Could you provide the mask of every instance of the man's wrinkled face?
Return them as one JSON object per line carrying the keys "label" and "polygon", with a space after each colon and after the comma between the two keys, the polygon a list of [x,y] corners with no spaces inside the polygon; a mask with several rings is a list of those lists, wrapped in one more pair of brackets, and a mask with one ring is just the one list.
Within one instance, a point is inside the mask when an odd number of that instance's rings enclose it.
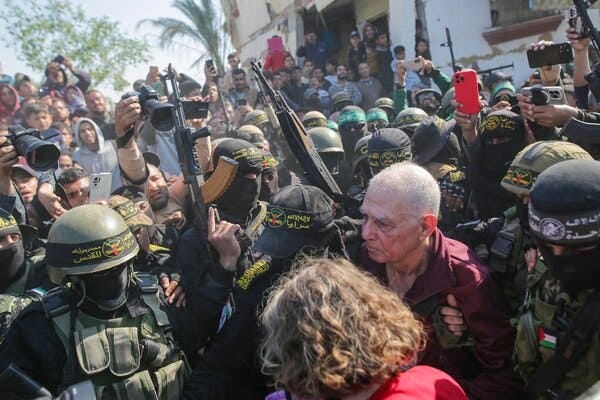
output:
{"label": "man's wrinkled face", "polygon": [[158,168],[148,163],[149,174],[148,181],[148,200],[152,209],[155,211],[163,209],[168,205],[169,197],[168,186],[164,177]]}
{"label": "man's wrinkled face", "polygon": [[106,111],[107,111],[106,106],[106,102],[104,96],[100,93],[96,91],[92,91],[85,96],[85,101],[89,111],[95,115],[105,115]]}
{"label": "man's wrinkled face", "polygon": [[363,216],[362,237],[366,244],[370,258],[379,263],[390,264],[401,262],[407,258],[413,256],[419,247],[418,232],[420,225],[420,219],[404,205],[400,198],[390,201],[390,194],[373,190],[368,190],[361,208]]}
{"label": "man's wrinkled face", "polygon": [[34,197],[37,192],[38,184],[38,179],[33,176],[29,175],[28,173],[19,171],[18,173],[12,173],[11,177],[23,199],[26,203],[30,203]]}
{"label": "man's wrinkled face", "polygon": [[337,78],[341,80],[345,80],[347,76],[347,71],[345,66],[341,65],[339,66],[338,66],[336,70]]}
{"label": "man's wrinkled face", "polygon": [[240,74],[233,75],[233,79],[235,88],[238,90],[242,90],[245,88],[246,84],[246,78],[245,74],[242,73]]}
{"label": "man's wrinkled face", "polygon": [[89,177],[85,177],[74,182],[70,183],[63,184],[63,187],[71,207],[75,207],[86,204],[88,203],[89,195]]}
{"label": "man's wrinkled face", "polygon": [[58,121],[63,122],[69,120],[70,112],[65,102],[60,99],[55,99],[50,109],[54,123]]}

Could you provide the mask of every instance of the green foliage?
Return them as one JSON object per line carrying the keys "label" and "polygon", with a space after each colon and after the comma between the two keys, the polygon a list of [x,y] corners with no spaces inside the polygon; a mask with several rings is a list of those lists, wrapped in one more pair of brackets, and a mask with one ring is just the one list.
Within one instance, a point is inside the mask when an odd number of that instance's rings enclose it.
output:
{"label": "green foliage", "polygon": [[[181,12],[186,20],[180,20],[172,18],[160,18],[152,20],[148,19],[142,20],[138,25],[147,23],[157,28],[161,29],[160,40],[160,47],[166,48],[172,45],[177,38],[184,38],[198,43],[205,49],[208,56],[207,58],[212,58],[218,71],[224,71],[224,54],[227,44],[227,38],[224,31],[224,19],[219,7],[215,0],[174,0],[172,6]],[[196,66],[205,59],[205,53],[193,62],[193,66]]]}
{"label": "green foliage", "polygon": [[94,86],[105,82],[112,83],[114,90],[121,90],[129,84],[124,78],[125,69],[129,66],[148,62],[149,47],[145,42],[130,37],[119,29],[118,23],[105,16],[99,18],[86,16],[82,6],[67,0],[22,0],[18,1],[4,0],[4,8],[0,15],[5,22],[5,29],[9,35],[2,39],[16,50],[17,57],[33,69],[44,71],[47,64],[59,54],[64,55],[72,59],[76,67],[90,74]]}

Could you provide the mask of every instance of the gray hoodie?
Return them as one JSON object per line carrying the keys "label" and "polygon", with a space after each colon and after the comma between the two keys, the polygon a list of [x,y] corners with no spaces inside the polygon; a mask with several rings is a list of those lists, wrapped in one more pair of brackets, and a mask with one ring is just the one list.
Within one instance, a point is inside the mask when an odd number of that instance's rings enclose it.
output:
{"label": "gray hoodie", "polygon": [[[77,148],[73,155],[73,160],[79,164],[90,174],[105,172],[112,172],[112,184],[111,191],[121,186],[120,171],[117,157],[116,144],[112,141],[105,141],[101,131],[97,124],[90,119],[86,118],[80,118],[74,128],[74,138]],[[89,122],[94,128],[100,148],[96,151],[89,149],[79,136],[79,127],[82,122]]]}

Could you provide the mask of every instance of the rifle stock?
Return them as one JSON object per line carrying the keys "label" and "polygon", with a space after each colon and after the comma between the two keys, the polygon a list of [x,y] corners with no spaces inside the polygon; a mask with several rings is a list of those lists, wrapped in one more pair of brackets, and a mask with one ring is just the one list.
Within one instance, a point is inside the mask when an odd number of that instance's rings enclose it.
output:
{"label": "rifle stock", "polygon": [[311,184],[318,187],[326,193],[335,201],[347,207],[352,206],[356,206],[357,201],[343,193],[320,157],[312,140],[296,113],[290,108],[281,94],[274,90],[268,82],[263,72],[261,63],[257,61],[251,61],[251,67],[257,78],[257,82],[260,90],[273,108],[282,131],[290,148],[298,163],[304,171]]}

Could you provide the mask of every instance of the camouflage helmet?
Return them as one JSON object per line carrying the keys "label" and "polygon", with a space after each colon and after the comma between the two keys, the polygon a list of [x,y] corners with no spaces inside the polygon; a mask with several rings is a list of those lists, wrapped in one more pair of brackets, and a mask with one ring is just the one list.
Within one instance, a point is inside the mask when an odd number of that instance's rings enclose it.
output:
{"label": "camouflage helmet", "polygon": [[264,124],[269,122],[269,119],[266,113],[262,110],[254,110],[248,113],[247,113],[243,121],[243,125],[253,125],[259,127],[259,128]]}
{"label": "camouflage helmet", "polygon": [[429,116],[425,111],[420,108],[411,107],[405,109],[399,113],[394,121],[393,125],[395,128],[404,130],[405,132],[412,133],[421,122],[425,118]]}
{"label": "camouflage helmet", "polygon": [[308,130],[307,132],[313,141],[318,153],[344,153],[343,146],[340,136],[337,132],[325,127],[316,127]]}
{"label": "camouflage helmet", "polygon": [[573,143],[561,141],[540,141],[529,145],[522,149],[515,157],[501,182],[501,186],[510,192],[516,195],[528,195],[539,174],[551,166],[563,161],[574,159],[592,159],[591,155],[579,146]]}
{"label": "camouflage helmet", "polygon": [[390,111],[394,112],[394,103],[392,99],[385,97],[381,97],[375,101],[374,106],[381,109],[385,111]]}
{"label": "camouflage helmet", "polygon": [[342,109],[346,106],[354,104],[352,98],[350,94],[344,90],[341,91],[337,92],[336,94],[332,96],[332,103],[334,111],[338,111]]}
{"label": "camouflage helmet", "polygon": [[357,166],[363,161],[368,160],[368,144],[369,140],[373,135],[368,135],[360,138],[356,143],[354,147],[353,158],[352,163],[353,171],[356,171]]}
{"label": "camouflage helmet", "polygon": [[308,129],[318,127],[327,127],[327,119],[321,112],[317,111],[308,111],[304,116],[303,120],[303,124],[307,130]]}
{"label": "camouflage helmet", "polygon": [[455,110],[455,108],[452,103],[455,93],[455,88],[453,87],[446,92],[442,98],[441,105],[438,113],[441,117],[445,119],[449,117]]}
{"label": "camouflage helmet", "polygon": [[387,124],[389,122],[387,113],[382,109],[377,107],[376,107],[369,109],[366,114],[366,121],[367,123],[372,122],[384,120]]}
{"label": "camouflage helmet", "polygon": [[339,133],[339,128],[338,123],[332,120],[328,120],[327,123],[327,127]]}
{"label": "camouflage helmet", "polygon": [[344,125],[355,124],[366,123],[366,116],[364,111],[359,107],[350,105],[343,108],[339,115],[338,123],[341,128]]}
{"label": "camouflage helmet", "polygon": [[245,140],[253,144],[259,148],[264,148],[264,135],[260,128],[254,125],[244,125],[237,129],[237,138]]}
{"label": "camouflage helmet", "polygon": [[138,243],[123,218],[115,211],[105,206],[96,204],[89,204],[76,207],[67,211],[56,220],[49,232],[47,240],[46,255],[48,274],[52,282],[60,285],[68,275],[86,275],[110,269],[120,265],[134,258],[139,250]]}

